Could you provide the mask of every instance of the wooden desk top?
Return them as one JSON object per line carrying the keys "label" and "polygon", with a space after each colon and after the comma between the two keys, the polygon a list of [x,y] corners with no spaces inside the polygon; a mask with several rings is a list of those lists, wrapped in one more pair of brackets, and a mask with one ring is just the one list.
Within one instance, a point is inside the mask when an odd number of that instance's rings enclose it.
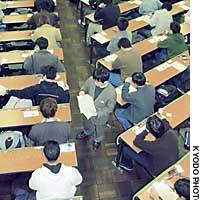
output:
{"label": "wooden desk top", "polygon": [[[129,21],[129,25],[127,29],[128,31],[133,32],[142,28],[148,25],[149,25],[149,23],[150,17],[148,18],[149,20],[145,20],[143,16],[135,19],[133,19]],[[113,26],[115,27],[112,27],[103,31],[103,34],[100,34],[107,40],[103,41],[99,40],[98,37],[96,37],[98,33],[93,35],[92,38],[96,41],[101,44],[103,44],[111,40],[119,30],[118,30],[117,26]],[[173,7],[172,12],[171,10],[172,15],[176,15],[177,14],[185,11],[185,9],[181,7],[181,5],[174,4]],[[124,4],[123,2],[124,8],[128,9],[127,8],[131,6],[129,5],[134,5],[127,2],[125,2]]]}
{"label": "wooden desk top", "polygon": [[168,178],[169,177],[168,172],[174,169],[176,165],[180,165],[184,171],[179,177],[179,175],[174,177],[170,179],[170,181],[173,185],[179,178],[189,178],[190,176],[190,153],[188,153],[176,163],[172,166],[170,167],[162,173],[152,181],[143,188],[138,192],[134,195],[133,199],[134,200],[134,196],[135,198],[136,196],[141,200],[145,200],[150,199],[149,195],[148,190],[155,182],[159,182]]}
{"label": "wooden desk top", "polygon": [[[42,77],[40,77],[36,75],[23,75],[21,76],[16,76],[0,77],[0,86],[7,87],[5,88],[12,89],[23,89],[23,88],[31,86],[36,84],[40,81]],[[61,72],[63,73],[58,73],[57,81],[63,81],[65,85],[67,85],[66,72]]]}
{"label": "wooden desk top", "polygon": [[[43,154],[43,148],[33,147],[27,147],[23,148],[20,148],[7,151],[0,151],[0,158],[1,162],[0,169],[0,174],[11,173],[23,172],[32,171],[42,166],[43,163],[47,162],[45,157]],[[76,151],[71,151],[73,152],[62,152],[59,158],[59,161],[64,164],[68,166],[76,166],[78,165]]]}
{"label": "wooden desk top", "polygon": [[[24,109],[1,109],[0,112],[0,126],[1,128],[6,127],[13,127],[18,126],[33,125],[39,123],[43,120],[43,117],[39,110],[39,106],[35,106],[30,108]],[[71,115],[70,104],[68,103],[64,104],[59,104],[58,106],[58,110],[56,114],[56,118],[61,119],[59,120],[65,121],[67,122],[72,120]],[[28,110],[28,114],[33,115],[35,115],[36,116],[24,117],[24,112],[26,115]]]}
{"label": "wooden desk top", "polygon": [[[180,55],[170,60],[169,60],[163,64],[160,65],[146,72],[145,75],[148,82],[155,87],[156,87],[173,77],[177,75],[183,71],[188,67],[190,63],[190,58],[188,54],[187,60],[183,60],[182,56]],[[121,90],[119,88],[115,91],[117,91],[117,103],[119,103],[120,105],[124,105],[128,102],[125,102],[122,98],[121,94]],[[181,68],[176,68],[177,64],[179,64],[179,63],[183,65]],[[160,68],[164,67],[167,66],[167,68],[166,69],[162,69]],[[185,53],[187,53],[186,51]]]}
{"label": "wooden desk top", "polygon": [[34,7],[34,1],[32,0],[21,0],[19,1],[6,1],[7,5],[6,9],[7,8],[29,8]]}
{"label": "wooden desk top", "polygon": [[[155,50],[159,47],[157,47],[157,43],[156,41],[152,42],[152,39],[153,37],[146,39],[131,46],[135,48],[136,48],[141,55],[142,56]],[[106,58],[107,57],[103,58],[102,58],[97,61],[109,70],[111,71],[112,69],[112,61],[109,61],[109,62],[105,60]],[[181,32],[184,34],[182,35],[186,35],[190,33],[190,24],[186,23],[182,23],[184,24],[181,24]],[[115,54],[119,56],[122,53],[119,51],[118,50]]]}
{"label": "wooden desk top", "polygon": [[[35,51],[33,50],[26,50],[24,51],[20,50],[16,50],[14,51],[4,52],[0,52],[0,59],[6,59],[4,63],[5,64],[10,64],[23,63],[25,61],[26,57],[27,57],[33,53]],[[63,50],[62,48],[58,48],[53,51],[55,56],[56,55],[59,59],[60,60],[64,60]]]}
{"label": "wooden desk top", "polygon": [[3,23],[6,24],[11,24],[20,23],[24,23],[28,21],[28,19],[33,15],[31,14],[21,14],[17,15],[5,15],[3,18]]}
{"label": "wooden desk top", "polygon": [[[182,122],[190,117],[190,95],[187,93],[175,100],[171,103],[164,107],[163,111],[164,115],[169,122],[172,127],[173,128],[174,128]],[[126,143],[137,152],[139,153],[141,150],[133,144],[133,142],[135,139],[136,135],[134,131],[132,129],[135,127],[132,127],[120,135],[120,136],[123,140]],[[150,141],[154,140],[154,139],[153,135],[149,134],[147,136],[147,140],[151,140]],[[171,113],[171,117],[167,117],[166,115],[167,113]]]}
{"label": "wooden desk top", "polygon": [[24,30],[22,31],[10,31],[0,32],[0,42],[18,41],[27,40],[31,40],[31,36],[32,30]]}

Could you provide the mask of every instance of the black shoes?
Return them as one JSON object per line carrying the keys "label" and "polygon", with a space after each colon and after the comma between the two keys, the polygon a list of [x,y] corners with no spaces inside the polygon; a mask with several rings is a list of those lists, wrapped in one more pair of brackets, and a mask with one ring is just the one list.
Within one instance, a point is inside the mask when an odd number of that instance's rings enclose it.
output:
{"label": "black shoes", "polygon": [[78,140],[82,140],[87,139],[89,138],[89,134],[88,136],[83,130],[82,132],[76,135],[76,139]]}
{"label": "black shoes", "polygon": [[101,143],[99,142],[95,142],[94,140],[93,145],[93,150],[96,152],[99,148],[101,145]]}

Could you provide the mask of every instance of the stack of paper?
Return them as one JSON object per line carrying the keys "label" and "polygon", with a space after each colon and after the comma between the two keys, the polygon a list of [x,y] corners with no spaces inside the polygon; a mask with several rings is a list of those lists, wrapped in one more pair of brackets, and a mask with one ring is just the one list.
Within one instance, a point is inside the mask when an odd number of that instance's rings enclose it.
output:
{"label": "stack of paper", "polygon": [[172,66],[176,69],[181,72],[185,70],[187,67],[184,65],[176,61],[172,63],[171,66]]}
{"label": "stack of paper", "polygon": [[75,150],[75,143],[67,143],[59,145],[60,147],[60,152],[74,152]]}
{"label": "stack of paper", "polygon": [[160,65],[155,68],[157,71],[163,71],[170,67],[171,67],[171,65],[167,63],[164,63]]}
{"label": "stack of paper", "polygon": [[101,33],[98,33],[93,36],[92,37],[97,41],[102,44],[103,44],[109,41],[108,39],[104,37]]}
{"label": "stack of paper", "polygon": [[105,57],[104,60],[107,62],[111,62],[115,61],[118,56],[119,55],[113,54],[110,55]]}
{"label": "stack of paper", "polygon": [[94,114],[95,112],[96,114],[96,109],[94,104],[94,100],[93,99],[90,95],[86,94],[87,95],[77,96],[79,109],[80,109],[80,113],[84,114],[87,119],[90,119]]}
{"label": "stack of paper", "polygon": [[183,4],[184,5],[180,5],[178,6],[184,10],[189,10],[189,7]]}
{"label": "stack of paper", "polygon": [[7,90],[7,88],[1,85],[0,86],[0,95],[5,95]]}

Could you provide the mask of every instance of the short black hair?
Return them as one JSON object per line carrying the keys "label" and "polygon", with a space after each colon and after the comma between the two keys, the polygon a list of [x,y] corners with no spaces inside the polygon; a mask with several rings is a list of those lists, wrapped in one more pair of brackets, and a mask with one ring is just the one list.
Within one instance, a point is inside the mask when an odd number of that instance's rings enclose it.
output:
{"label": "short black hair", "polygon": [[185,200],[189,200],[190,198],[190,180],[186,178],[182,178],[182,179],[177,180],[174,185],[175,189],[177,193],[181,198],[181,196],[183,197],[187,199]]}
{"label": "short black hair", "polygon": [[100,68],[96,68],[93,72],[93,79],[98,81],[104,83],[104,82],[109,80],[110,75],[107,69],[106,69],[102,67],[98,67]]}
{"label": "short black hair", "polygon": [[127,28],[129,24],[128,20],[126,18],[122,17],[121,16],[118,20],[117,25],[120,31],[125,31]]}
{"label": "short black hair", "polygon": [[57,70],[56,69],[54,66],[45,66],[43,69],[43,74],[46,75],[46,78],[52,80],[54,80],[56,77]]}
{"label": "short black hair", "polygon": [[168,2],[164,2],[162,5],[162,9],[167,9],[165,10],[171,11],[172,9],[172,4]]}
{"label": "short black hair", "polygon": [[118,48],[123,48],[121,47],[126,48],[130,48],[131,46],[131,45],[130,41],[126,38],[121,38],[118,43]]}
{"label": "short black hair", "polygon": [[38,45],[40,49],[40,50],[47,49],[48,45],[48,40],[47,39],[43,37],[39,37],[35,42],[35,45]]}
{"label": "short black hair", "polygon": [[146,125],[147,128],[150,132],[151,133],[157,138],[160,138],[165,132],[165,128],[163,120],[156,116],[156,115],[152,115],[154,116],[150,116],[147,120]]}
{"label": "short black hair", "polygon": [[180,33],[181,27],[179,23],[177,22],[173,22],[170,24],[170,28],[174,34],[179,33]]}
{"label": "short black hair", "polygon": [[139,86],[141,86],[145,85],[146,81],[146,77],[145,77],[144,73],[140,72],[136,72],[132,74],[132,79],[133,83],[134,83]]}
{"label": "short black hair", "polygon": [[40,106],[40,110],[42,114],[45,118],[49,118],[54,117],[56,112],[57,112],[57,101],[53,98],[50,97],[46,98],[42,100],[41,99]]}
{"label": "short black hair", "polygon": [[60,148],[58,142],[51,140],[50,140],[46,142],[44,146],[44,149],[43,149],[45,157],[46,157],[49,162],[54,161],[56,161],[58,158],[60,154]]}

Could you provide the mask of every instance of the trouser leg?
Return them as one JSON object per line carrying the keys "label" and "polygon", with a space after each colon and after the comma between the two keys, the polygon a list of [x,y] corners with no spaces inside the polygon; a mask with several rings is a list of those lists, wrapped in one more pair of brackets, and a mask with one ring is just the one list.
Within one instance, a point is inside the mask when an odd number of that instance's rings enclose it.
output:
{"label": "trouser leg", "polygon": [[102,31],[102,25],[97,24],[93,23],[90,23],[88,27],[87,34],[87,44],[91,44],[91,36],[96,33],[98,33]]}

